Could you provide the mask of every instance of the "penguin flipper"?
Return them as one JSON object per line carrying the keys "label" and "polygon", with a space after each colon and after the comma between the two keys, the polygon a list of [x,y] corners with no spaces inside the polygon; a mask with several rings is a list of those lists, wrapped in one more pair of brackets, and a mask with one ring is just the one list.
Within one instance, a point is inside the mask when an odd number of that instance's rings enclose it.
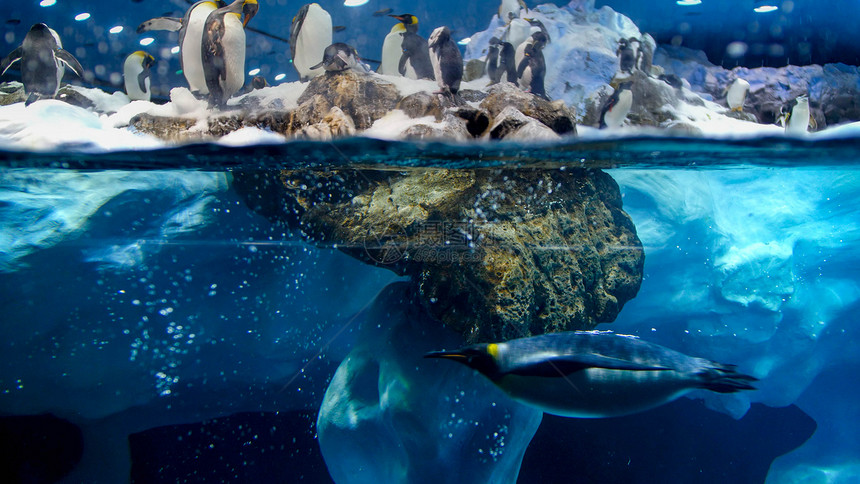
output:
{"label": "penguin flipper", "polygon": [[398,70],[401,76],[406,76],[406,63],[409,58],[408,53],[404,51],[404,53],[402,54],[398,64]]}
{"label": "penguin flipper", "polygon": [[150,76],[150,72],[148,67],[142,71],[138,74],[137,78],[139,87],[142,93],[146,93],[147,89],[145,83],[146,79]]}
{"label": "penguin flipper", "polygon": [[661,371],[673,369],[666,367],[640,364],[632,361],[595,354],[577,354],[575,355],[561,355],[550,357],[542,357],[539,361],[523,363],[504,373],[513,375],[524,376],[559,377],[565,376],[575,372],[590,368],[596,368],[635,371]]}
{"label": "penguin flipper", "polygon": [[9,55],[2,59],[0,63],[0,75],[4,75],[7,69],[14,63],[20,60],[23,56],[23,49],[20,45],[19,47],[13,50]]}
{"label": "penguin flipper", "polygon": [[182,26],[182,19],[173,17],[158,17],[146,21],[140,24],[137,28],[137,33],[141,33],[154,30],[163,31],[179,31]]}
{"label": "penguin flipper", "polygon": [[68,67],[79,77],[83,77],[83,73],[84,69],[76,58],[72,54],[67,51],[63,49],[56,49],[55,52],[56,57]]}

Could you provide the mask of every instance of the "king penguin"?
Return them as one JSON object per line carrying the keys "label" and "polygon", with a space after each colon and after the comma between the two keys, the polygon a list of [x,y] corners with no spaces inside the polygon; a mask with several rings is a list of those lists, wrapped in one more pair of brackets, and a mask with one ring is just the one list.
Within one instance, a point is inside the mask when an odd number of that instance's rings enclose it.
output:
{"label": "king penguin", "polygon": [[209,92],[210,104],[222,107],[230,97],[244,86],[245,54],[246,47],[244,28],[259,9],[257,0],[235,0],[229,5],[218,9],[211,13],[205,23],[201,52],[206,84]]}
{"label": "king penguin", "polygon": [[131,54],[125,59],[123,68],[125,89],[128,96],[131,100],[151,101],[151,67],[155,62],[155,58],[151,55],[143,51],[136,51]]}
{"label": "king penguin", "polygon": [[206,96],[209,92],[206,82],[202,59],[202,40],[207,19],[212,12],[225,6],[225,2],[218,0],[203,0],[192,4],[182,18],[164,17],[154,18],[142,23],[137,29],[138,33],[155,30],[179,31],[180,63],[183,74],[192,92]]}
{"label": "king penguin", "polygon": [[540,31],[533,34],[531,39],[526,45],[523,57],[518,66],[517,75],[519,82],[519,86],[524,90],[538,96],[548,100],[545,90],[545,83],[546,66],[543,53],[543,49],[547,41],[546,35]]}
{"label": "king penguin", "polygon": [[62,43],[57,33],[43,23],[37,23],[30,28],[21,45],[0,61],[0,75],[4,74],[14,62],[20,61],[21,76],[25,91],[28,95],[26,105],[43,98],[52,98],[56,96],[67,65],[79,77],[83,75],[83,68],[76,58],[68,52],[62,49]]}
{"label": "king penguin", "polygon": [[381,61],[377,71],[380,74],[397,76],[400,75],[398,66],[403,53],[402,49],[403,35],[406,31],[406,27],[402,22],[398,21],[391,29],[384,39],[382,50]]}
{"label": "king penguin", "polygon": [[430,60],[429,47],[428,43],[424,38],[417,34],[418,28],[418,21],[417,17],[411,14],[405,14],[401,15],[391,15],[403,24],[405,31],[400,34],[402,38],[401,43],[401,54],[398,63],[398,73],[403,76],[413,79],[434,79],[434,75],[433,66]]}
{"label": "king penguin", "polygon": [[301,81],[306,81],[325,73],[324,68],[310,69],[323,58],[326,47],[332,44],[332,20],[330,14],[317,3],[303,5],[292,21],[290,32],[290,47],[293,64],[300,76]]}
{"label": "king penguin", "polygon": [[458,93],[464,70],[462,58],[458,47],[451,37],[451,33],[448,27],[443,26],[435,29],[432,33],[429,40],[430,57],[435,75],[436,81],[440,88],[440,94],[449,98],[456,103],[460,105]]}
{"label": "king penguin", "polygon": [[452,351],[438,351],[425,354],[425,358],[440,358],[454,360],[480,372],[512,398],[554,415],[582,418],[601,418],[628,415],[647,410],[672,401],[695,389],[704,389],[720,393],[732,393],[755,388],[749,384],[757,378],[737,372],[734,366],[690,356],[631,336],[602,331],[577,331],[548,334],[498,343],[473,345]]}
{"label": "king penguin", "polygon": [[797,135],[806,133],[811,122],[809,103],[807,95],[801,95],[796,99],[796,103],[785,117],[784,121],[786,134]]}
{"label": "king penguin", "polygon": [[735,78],[726,88],[725,92],[727,105],[733,111],[743,111],[743,108],[747,94],[750,88],[750,83],[741,78]]}
{"label": "king penguin", "polygon": [[632,82],[624,82],[618,87],[602,106],[599,125],[600,129],[610,128],[614,129],[620,127],[629,113],[632,106]]}

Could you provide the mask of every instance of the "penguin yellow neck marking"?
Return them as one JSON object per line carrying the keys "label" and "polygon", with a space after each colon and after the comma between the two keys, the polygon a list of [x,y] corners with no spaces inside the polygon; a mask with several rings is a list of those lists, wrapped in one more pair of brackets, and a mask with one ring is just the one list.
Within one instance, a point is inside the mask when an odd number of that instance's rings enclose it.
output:
{"label": "penguin yellow neck marking", "polygon": [[487,352],[493,359],[497,360],[499,355],[499,349],[498,344],[494,343],[488,344],[487,351]]}
{"label": "penguin yellow neck marking", "polygon": [[406,32],[406,28],[404,24],[399,22],[391,28],[391,33]]}
{"label": "penguin yellow neck marking", "polygon": [[201,3],[201,7],[203,5],[210,6],[216,9],[218,8],[218,6],[216,2],[207,1],[202,4]]}

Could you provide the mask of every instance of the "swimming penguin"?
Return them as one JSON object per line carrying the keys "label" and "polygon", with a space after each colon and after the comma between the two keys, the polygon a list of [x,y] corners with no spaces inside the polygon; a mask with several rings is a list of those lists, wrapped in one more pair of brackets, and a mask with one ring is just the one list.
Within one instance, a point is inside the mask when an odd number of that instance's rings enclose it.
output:
{"label": "swimming penguin", "polygon": [[441,89],[439,93],[450,98],[458,105],[458,93],[463,73],[463,62],[459,49],[451,37],[451,33],[448,27],[443,26],[435,29],[432,33],[429,40],[430,56],[437,84]]}
{"label": "swimming penguin", "polygon": [[632,104],[632,82],[623,82],[607,100],[602,107],[599,125],[600,129],[610,128],[614,129],[620,127],[630,111]]}
{"label": "swimming penguin", "polygon": [[757,378],[737,372],[734,366],[694,357],[630,336],[604,331],[578,331],[556,333],[498,343],[473,345],[452,351],[438,351],[425,354],[425,358],[451,359],[478,371],[513,398],[550,414],[582,418],[601,418],[627,415],[650,409],[672,401],[695,389],[705,389],[720,393],[729,393],[755,389],[751,384]]}
{"label": "swimming penguin", "polygon": [[20,61],[21,76],[25,91],[28,95],[26,105],[43,98],[55,98],[67,65],[79,77],[83,75],[83,68],[73,55],[62,49],[62,43],[57,33],[43,23],[37,23],[30,28],[21,45],[0,61],[0,75],[4,74],[14,62]]}
{"label": "swimming penguin", "polygon": [[192,92],[202,95],[209,94],[204,72],[201,50],[204,30],[209,15],[219,8],[225,7],[226,3],[220,0],[203,0],[195,3],[187,10],[182,18],[166,17],[154,18],[142,23],[137,29],[138,33],[155,30],[179,31],[180,63],[183,74]]}
{"label": "swimming penguin", "polygon": [[806,133],[812,120],[809,107],[808,98],[806,95],[801,95],[796,100],[796,102],[789,113],[784,116],[785,133],[794,135]]}
{"label": "swimming penguin", "polygon": [[328,46],[325,50],[323,60],[316,65],[311,67],[311,69],[317,69],[322,68],[328,72],[342,72],[349,69],[354,69],[362,72],[366,72],[355,49],[351,46],[347,44],[338,42]]}
{"label": "swimming penguin", "polygon": [[628,39],[621,38],[618,43],[618,47],[616,51],[619,61],[619,71],[631,74],[635,64],[636,54]]}
{"label": "swimming penguin", "polygon": [[546,43],[546,37],[542,32],[538,32],[532,35],[532,40],[526,45],[523,60],[519,63],[517,73],[519,81],[519,86],[524,90],[542,98],[549,100],[545,91],[545,87],[544,83],[546,71],[546,66],[544,56],[542,51]]}
{"label": "swimming penguin", "polygon": [[750,84],[746,80],[739,78],[735,78],[726,88],[724,92],[728,107],[730,107],[732,111],[743,111],[743,108],[747,94],[750,88]]}
{"label": "swimming penguin", "polygon": [[257,0],[235,0],[229,5],[218,9],[211,13],[207,19],[203,33],[201,53],[205,79],[209,94],[211,105],[223,106],[229,98],[243,87],[244,83],[246,46],[244,28],[259,9]]}
{"label": "swimming penguin", "polygon": [[155,58],[151,55],[143,51],[136,51],[128,56],[125,60],[123,68],[124,78],[124,82],[126,93],[131,100],[137,100],[150,101],[151,97],[151,67],[155,62]]}
{"label": "swimming penguin", "polygon": [[502,0],[498,9],[498,16],[503,22],[508,23],[514,18],[519,18],[521,10],[523,9],[528,13],[528,8],[523,0]]}
{"label": "swimming penguin", "polygon": [[303,5],[293,19],[290,31],[290,46],[293,63],[303,82],[324,73],[323,68],[311,69],[311,66],[316,64],[323,58],[326,47],[332,44],[332,22],[330,14],[317,3]]}

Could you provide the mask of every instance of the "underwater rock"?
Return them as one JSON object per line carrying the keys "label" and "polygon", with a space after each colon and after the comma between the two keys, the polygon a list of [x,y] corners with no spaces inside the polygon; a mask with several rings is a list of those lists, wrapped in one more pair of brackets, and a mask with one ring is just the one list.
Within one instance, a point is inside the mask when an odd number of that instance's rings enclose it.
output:
{"label": "underwater rock", "polygon": [[494,117],[498,116],[506,107],[512,107],[527,116],[531,117],[544,124],[559,134],[576,134],[575,118],[563,102],[551,102],[529,93],[523,91],[511,83],[503,82],[489,88],[487,97],[481,102],[480,107],[488,112]]}
{"label": "underwater rock", "polygon": [[354,347],[337,369],[324,396],[317,422],[319,445],[331,476],[338,484],[459,482],[508,483],[517,477],[524,453],[542,418],[542,412],[513,401],[491,383],[462,366],[422,358],[426,351],[459,346],[461,339],[430,316],[417,302],[414,286],[401,282],[386,286],[369,308]]}
{"label": "underwater rock", "polygon": [[301,104],[319,94],[332,106],[337,106],[353,119],[356,128],[363,130],[370,127],[375,121],[394,109],[400,97],[399,93],[395,85],[372,75],[363,75],[350,70],[342,72],[325,74],[312,79],[307,87],[297,101]]}
{"label": "underwater rock", "polygon": [[[618,186],[606,172],[581,169],[519,169],[446,170],[440,169],[401,172],[367,169],[345,169],[322,172],[286,170],[280,173],[280,189],[269,183],[270,197],[283,205],[280,218],[301,231],[308,241],[337,248],[361,260],[410,277],[419,288],[420,299],[431,315],[462,334],[468,342],[502,340],[564,330],[591,329],[598,323],[613,321],[623,305],[639,290],[644,258],[642,247],[629,216],[622,209]],[[239,182],[236,186],[241,192],[249,191],[249,184]],[[254,184],[267,189],[257,177]],[[254,205],[271,206],[258,200]]]}

